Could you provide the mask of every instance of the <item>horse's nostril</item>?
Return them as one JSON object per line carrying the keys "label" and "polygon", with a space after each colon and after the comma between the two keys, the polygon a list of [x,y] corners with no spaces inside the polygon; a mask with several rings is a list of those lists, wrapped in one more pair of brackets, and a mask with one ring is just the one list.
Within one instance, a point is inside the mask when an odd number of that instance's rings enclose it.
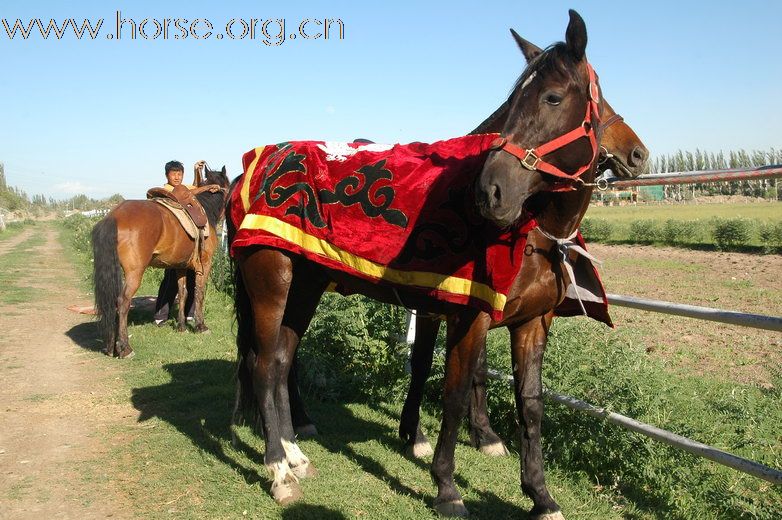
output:
{"label": "horse's nostril", "polygon": [[640,146],[637,146],[633,148],[628,161],[631,166],[639,166],[647,160],[648,156],[648,151],[644,148]]}
{"label": "horse's nostril", "polygon": [[501,203],[501,191],[499,186],[495,184],[491,184],[488,189],[487,197],[488,197],[489,206],[493,208],[498,207]]}

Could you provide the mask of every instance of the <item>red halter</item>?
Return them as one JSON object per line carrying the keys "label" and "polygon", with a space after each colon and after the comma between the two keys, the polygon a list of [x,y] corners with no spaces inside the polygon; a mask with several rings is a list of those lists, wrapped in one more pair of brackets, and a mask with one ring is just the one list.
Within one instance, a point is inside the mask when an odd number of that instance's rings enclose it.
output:
{"label": "red halter", "polygon": [[[528,149],[522,148],[512,143],[505,137],[498,137],[492,144],[492,149],[503,150],[517,157],[525,168],[532,170],[537,170],[572,182],[589,169],[598,153],[598,147],[595,129],[599,120],[599,105],[600,93],[596,75],[590,64],[586,63],[587,70],[589,75],[589,101],[587,102],[585,118],[579,127],[544,144]],[[592,156],[588,162],[573,173],[567,173],[541,158],[583,137],[588,138],[593,151]],[[557,186],[556,191],[562,190]]]}

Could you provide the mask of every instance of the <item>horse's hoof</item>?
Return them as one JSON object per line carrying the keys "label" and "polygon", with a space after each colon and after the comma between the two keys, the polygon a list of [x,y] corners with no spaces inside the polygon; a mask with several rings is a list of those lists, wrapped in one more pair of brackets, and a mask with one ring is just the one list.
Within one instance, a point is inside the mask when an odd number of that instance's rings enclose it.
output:
{"label": "horse's hoof", "polygon": [[312,438],[318,436],[318,430],[314,424],[307,424],[302,426],[295,428],[295,431],[297,439],[305,439]]}
{"label": "horse's hoof", "polygon": [[497,457],[506,456],[510,454],[503,442],[499,441],[489,444],[480,446],[479,451],[483,454],[488,456]]}
{"label": "horse's hoof", "polygon": [[419,441],[411,445],[407,445],[405,450],[407,455],[416,459],[420,459],[432,456],[434,453],[430,443],[427,441]]}
{"label": "horse's hoof", "polygon": [[120,351],[117,357],[120,359],[130,359],[135,356],[135,351],[131,350],[133,349],[128,349],[130,348]]}
{"label": "horse's hoof", "polygon": [[177,332],[181,333],[186,332],[187,329],[186,326],[177,326],[176,329]]}
{"label": "horse's hoof", "polygon": [[435,509],[440,516],[446,517],[465,518],[469,517],[469,513],[462,499],[453,500],[437,504],[435,504]]}
{"label": "horse's hoof", "polygon": [[272,484],[271,493],[276,503],[281,506],[285,506],[294,503],[304,497],[299,484],[293,481],[289,481],[278,484]]}
{"label": "horse's hoof", "polygon": [[530,520],[564,520],[564,517],[560,510],[552,513],[544,513],[539,515],[533,516],[529,516]]}
{"label": "horse's hoof", "polygon": [[312,478],[316,477],[319,473],[312,463],[307,463],[292,467],[291,469],[298,479]]}
{"label": "horse's hoof", "polygon": [[199,327],[198,326],[195,328],[195,332],[197,333],[206,334],[211,334],[211,331],[206,325]]}

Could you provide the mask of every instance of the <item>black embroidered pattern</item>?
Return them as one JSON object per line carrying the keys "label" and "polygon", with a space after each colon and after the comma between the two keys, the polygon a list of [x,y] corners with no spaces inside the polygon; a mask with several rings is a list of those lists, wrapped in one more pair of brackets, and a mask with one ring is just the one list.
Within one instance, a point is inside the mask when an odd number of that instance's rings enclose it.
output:
{"label": "black embroidered pattern", "polygon": [[440,205],[437,214],[440,218],[435,217],[423,219],[423,223],[416,225],[396,262],[403,265],[415,259],[430,261],[446,255],[456,255],[466,252],[471,249],[473,242],[481,240],[483,234],[476,228],[482,225],[482,219],[469,219],[471,202],[468,187],[448,190],[448,199]]}
{"label": "black embroidered pattern", "polygon": [[[307,182],[297,182],[287,186],[274,186],[276,181],[288,172],[306,173],[306,168],[303,162],[306,156],[302,154],[297,154],[289,143],[280,143],[280,149],[269,157],[268,163],[263,173],[263,181],[255,200],[265,194],[267,205],[272,208],[276,208],[282,205],[293,196],[299,192],[304,192],[305,196],[300,197],[297,205],[291,206],[285,211],[285,215],[295,215],[311,222],[314,227],[321,228],[326,227],[318,207],[316,196],[312,187]],[[279,156],[284,156],[280,162]]]}
{"label": "black embroidered pattern", "polygon": [[319,190],[320,201],[324,204],[333,204],[338,203],[347,207],[359,203],[363,211],[369,218],[382,217],[387,223],[406,229],[408,222],[408,218],[403,212],[396,209],[389,209],[395,197],[395,189],[390,185],[378,187],[372,191],[376,184],[383,180],[393,180],[392,172],[384,168],[386,163],[385,158],[372,165],[363,166],[355,172],[364,175],[363,184],[361,178],[356,175],[345,177],[337,183],[333,192],[326,190]]}

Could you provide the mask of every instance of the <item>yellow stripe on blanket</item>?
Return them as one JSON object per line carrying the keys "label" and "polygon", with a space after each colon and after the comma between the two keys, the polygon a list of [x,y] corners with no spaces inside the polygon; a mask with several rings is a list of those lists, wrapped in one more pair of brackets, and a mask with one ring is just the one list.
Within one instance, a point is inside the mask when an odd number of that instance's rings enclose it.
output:
{"label": "yellow stripe on blanket", "polygon": [[[340,263],[354,270],[370,277],[404,285],[430,288],[454,294],[473,297],[485,301],[495,309],[503,311],[506,301],[506,296],[491,289],[488,285],[466,279],[427,272],[399,270],[387,267],[349,253],[292,225],[270,216],[246,214],[239,229],[248,229],[263,230],[298,246],[310,252]],[[247,171],[252,171],[254,164]],[[248,179],[244,180],[249,184]]]}

